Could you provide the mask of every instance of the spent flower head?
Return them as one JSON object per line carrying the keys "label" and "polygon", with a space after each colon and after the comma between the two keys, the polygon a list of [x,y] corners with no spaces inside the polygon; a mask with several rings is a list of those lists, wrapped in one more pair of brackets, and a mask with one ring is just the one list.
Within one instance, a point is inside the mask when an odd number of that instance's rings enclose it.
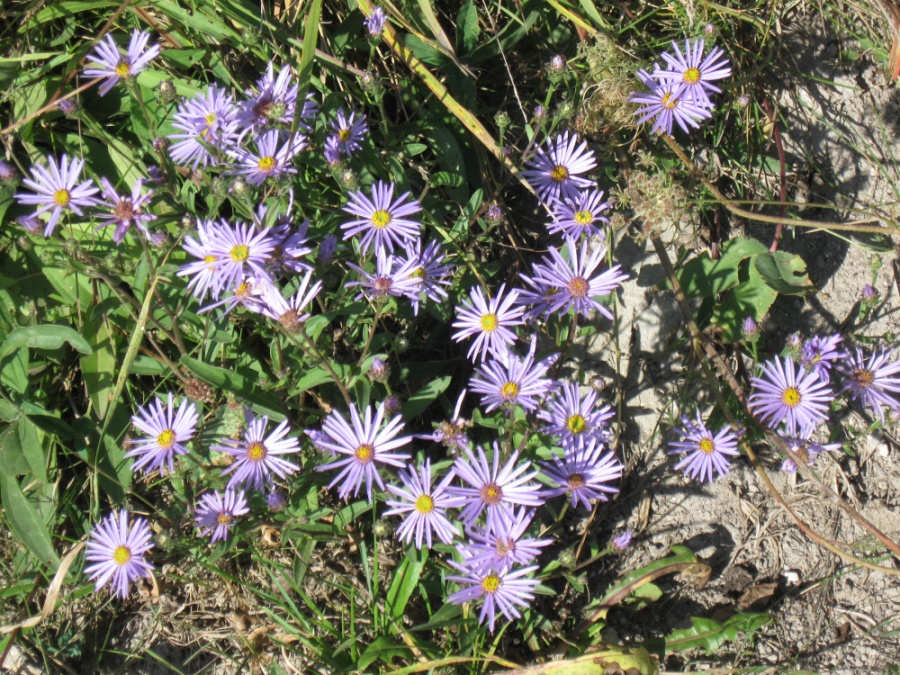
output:
{"label": "spent flower head", "polygon": [[557,486],[544,489],[543,494],[546,499],[569,493],[573,509],[580,504],[587,510],[591,509],[590,500],[608,501],[608,495],[618,493],[619,489],[609,484],[621,478],[624,467],[617,459],[612,451],[606,451],[603,443],[592,439],[582,447],[571,447],[565,450],[562,458],[555,455],[550,463],[542,463],[542,474]]}
{"label": "spent flower head", "polygon": [[895,412],[900,411],[900,360],[890,361],[894,350],[880,345],[868,355],[858,347],[848,351],[844,360],[838,362],[838,368],[843,376],[843,385],[838,393],[849,392],[852,399],[860,401],[884,422],[884,406]]}

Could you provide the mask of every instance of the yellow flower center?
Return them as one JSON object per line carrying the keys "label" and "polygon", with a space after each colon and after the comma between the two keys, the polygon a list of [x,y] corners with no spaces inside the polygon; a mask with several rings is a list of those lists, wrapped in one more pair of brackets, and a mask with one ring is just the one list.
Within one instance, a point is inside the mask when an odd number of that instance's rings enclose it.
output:
{"label": "yellow flower center", "polygon": [[204,119],[206,124],[208,130],[212,125],[216,123],[217,119],[217,113],[211,112],[206,115]]}
{"label": "yellow flower center", "polygon": [[419,278],[424,279],[426,275],[425,268],[423,267],[419,267],[410,274],[411,277]]}
{"label": "yellow flower center", "polygon": [[63,188],[58,190],[54,193],[54,201],[58,206],[63,207],[67,207],[71,201],[71,197],[70,193],[67,189]]}
{"label": "yellow flower center", "polygon": [[678,99],[674,97],[671,92],[666,92],[668,93],[663,94],[662,98],[660,102],[663,107],[670,110],[676,107]]}
{"label": "yellow flower center", "polygon": [[574,473],[569,476],[568,483],[568,487],[572,490],[578,490],[583,488],[585,484],[585,480],[583,474]]}
{"label": "yellow flower center", "polygon": [[585,418],[579,414],[574,414],[568,417],[566,425],[569,431],[574,434],[582,433],[585,429],[587,425]]}
{"label": "yellow flower center", "polygon": [[698,446],[701,452],[707,454],[712,454],[715,450],[715,446],[713,440],[709,438],[704,438],[699,441]]}
{"label": "yellow flower center", "polygon": [[489,313],[482,316],[480,322],[481,327],[483,331],[490,332],[496,330],[498,326],[498,322],[496,314],[492,313]]}
{"label": "yellow flower center", "polygon": [[557,165],[551,169],[549,173],[551,180],[556,182],[561,183],[565,181],[569,178],[569,172],[566,167],[561,165]]}
{"label": "yellow flower center", "polygon": [[238,288],[234,292],[236,297],[241,300],[245,300],[251,295],[252,291],[252,284],[247,281],[242,281]]}
{"label": "yellow flower center", "polygon": [[782,402],[786,405],[792,408],[796,407],[801,402],[801,396],[799,391],[794,387],[788,387],[784,392],[782,396]]}
{"label": "yellow flower center", "polygon": [[567,287],[570,293],[573,297],[582,298],[587,296],[589,289],[589,283],[582,277],[575,277],[570,280]]}
{"label": "yellow flower center", "polygon": [[501,487],[494,483],[489,483],[482,488],[481,493],[481,497],[484,502],[489,505],[494,505],[498,503],[502,500],[503,494]]}
{"label": "yellow flower center", "polygon": [[378,229],[384,229],[391,221],[391,216],[387,211],[382,209],[374,212],[371,217],[371,221],[374,227]]}
{"label": "yellow flower center", "polygon": [[518,395],[520,388],[518,384],[514,382],[506,382],[501,388],[501,393],[505,400],[510,400],[515,399]]}
{"label": "yellow flower center", "polygon": [[113,559],[116,564],[121,565],[125,565],[131,560],[132,556],[131,552],[129,548],[125,546],[118,546],[114,551],[113,555]]}
{"label": "yellow flower center", "polygon": [[338,137],[341,142],[345,143],[351,138],[351,133],[349,129],[340,129],[338,132]]}
{"label": "yellow flower center", "polygon": [[700,80],[701,74],[698,68],[691,68],[686,70],[683,76],[684,81],[689,84],[694,84]]}
{"label": "yellow flower center", "polygon": [[424,495],[419,496],[415,503],[415,508],[418,513],[425,515],[431,513],[434,509],[434,500],[428,495],[422,494]]}
{"label": "yellow flower center", "polygon": [[874,380],[874,374],[869,369],[861,368],[854,371],[852,375],[853,380],[860,386],[864,388],[867,388],[873,384]]}
{"label": "yellow flower center", "polygon": [[217,515],[216,520],[217,525],[231,525],[233,521],[233,517],[230,514],[222,512]]}
{"label": "yellow flower center", "polygon": [[374,447],[370,444],[360,444],[355,451],[354,455],[357,461],[363,464],[367,464],[374,459]]}
{"label": "yellow flower center", "polygon": [[586,225],[591,224],[593,220],[593,216],[591,212],[583,210],[575,213],[574,216],[574,220],[579,224],[583,226]]}
{"label": "yellow flower center", "polygon": [[247,246],[242,244],[238,244],[233,247],[230,252],[230,256],[234,262],[241,263],[249,257],[249,250]]}
{"label": "yellow flower center", "polygon": [[175,440],[175,435],[174,431],[170,429],[166,429],[160,433],[157,437],[157,445],[164,449],[169,449],[174,444]]}
{"label": "yellow flower center", "polygon": [[275,158],[270,156],[260,158],[258,165],[258,170],[263,173],[267,174],[272,172],[276,167],[277,163]]}
{"label": "yellow flower center", "polygon": [[130,65],[126,59],[122,59],[115,68],[115,72],[119,77],[124,78],[128,77],[131,73],[131,69]]}
{"label": "yellow flower center", "polygon": [[486,576],[482,580],[482,588],[485,593],[493,594],[501,587],[501,579],[497,575],[492,573]]}
{"label": "yellow flower center", "polygon": [[207,265],[207,269],[214,270],[215,268],[215,264],[218,260],[216,256],[211,254],[204,257],[204,261]]}
{"label": "yellow flower center", "polygon": [[263,461],[267,455],[267,448],[262,442],[254,442],[249,445],[246,456],[250,461],[257,462]]}

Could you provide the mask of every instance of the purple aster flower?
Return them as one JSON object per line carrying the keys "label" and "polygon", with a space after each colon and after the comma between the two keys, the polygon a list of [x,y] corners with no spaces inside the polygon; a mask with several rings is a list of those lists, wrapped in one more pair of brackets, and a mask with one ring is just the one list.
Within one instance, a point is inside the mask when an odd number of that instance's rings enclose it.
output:
{"label": "purple aster flower", "polygon": [[447,297],[447,293],[443,287],[451,284],[450,276],[454,269],[452,265],[443,263],[444,259],[440,244],[437,240],[431,240],[423,252],[421,239],[417,239],[414,245],[410,243],[405,244],[406,259],[412,266],[411,276],[419,282],[416,291],[409,296],[414,308],[414,314],[418,314],[420,294],[437,303],[442,303]]}
{"label": "purple aster flower", "polygon": [[0,181],[11,183],[16,183],[19,177],[18,172],[14,166],[8,162],[0,160]]}
{"label": "purple aster flower", "polygon": [[213,494],[207,493],[201,496],[196,511],[195,520],[202,536],[210,536],[210,542],[223,541],[227,538],[236,517],[250,513],[243,490],[236,492],[228,487],[223,494],[216,490]]}
{"label": "purple aster flower", "polygon": [[421,226],[418,222],[405,217],[421,211],[421,206],[417,200],[406,201],[411,193],[407,192],[393,200],[394,184],[378,181],[372,188],[372,196],[371,200],[360,191],[351,192],[348,201],[343,210],[360,218],[341,224],[345,240],[362,233],[360,248],[362,252],[368,251],[374,243],[375,248],[384,247],[391,253],[395,246],[402,247],[407,240],[418,237]]}
{"label": "purple aster flower", "polygon": [[313,273],[309,270],[301,281],[300,285],[294,295],[289,300],[284,298],[280,289],[273,284],[266,285],[261,299],[262,303],[260,313],[279,322],[288,332],[296,332],[310,318],[310,314],[304,311],[319,293],[322,287],[322,281],[317,281],[311,284]]}
{"label": "purple aster flower", "polygon": [[752,316],[747,316],[744,320],[742,324],[742,328],[743,334],[745,338],[753,338],[757,334],[758,330],[758,324]]}
{"label": "purple aster flower", "polygon": [[97,215],[98,219],[110,221],[105,226],[115,224],[116,228],[113,235],[113,240],[116,244],[120,244],[131,225],[136,225],[145,235],[150,236],[145,225],[157,217],[152,214],[144,212],[144,208],[148,205],[154,193],[151,189],[144,195],[141,178],[135,181],[131,196],[123,197],[117,194],[110,182],[102,176],[100,182],[103,194],[107,201],[105,205],[110,208],[111,213],[101,213]]}
{"label": "purple aster flower", "polygon": [[587,238],[594,236],[605,237],[605,231],[603,225],[609,223],[609,219],[604,215],[610,208],[610,203],[603,201],[604,194],[603,190],[590,189],[580,192],[575,199],[558,200],[552,204],[551,213],[553,220],[548,225],[549,234],[562,233],[567,237],[577,239],[583,235]]}
{"label": "purple aster flower", "polygon": [[364,25],[370,37],[381,37],[387,19],[387,15],[381,7],[375,6],[372,10],[371,15],[364,20]]}
{"label": "purple aster flower", "polygon": [[776,358],[762,365],[762,373],[760,377],[751,378],[753,392],[749,400],[749,407],[763,422],[774,428],[785,421],[787,435],[809,435],[816,425],[826,419],[829,405],[834,396],[827,384],[821,381],[815,371],[806,371],[799,367],[789,357]]}
{"label": "purple aster flower", "polygon": [[705,58],[703,54],[705,45],[703,38],[693,41],[685,40],[685,50],[683,54],[677,44],[672,42],[675,57],[664,51],[661,56],[670,68],[653,71],[653,77],[661,82],[670,82],[676,86],[672,95],[676,98],[685,98],[702,105],[710,105],[709,93],[717,93],[722,90],[711,82],[730,77],[731,68],[723,50],[715,46]]}
{"label": "purple aster flower", "polygon": [[633,537],[633,531],[628,530],[614,538],[613,543],[614,548],[620,551],[627,549],[631,544]]}
{"label": "purple aster flower", "polygon": [[143,558],[152,549],[151,532],[146,520],[142,518],[135,519],[129,528],[129,513],[124,508],[120,513],[112,512],[92,529],[86,548],[85,561],[93,563],[83,570],[90,580],[95,582],[95,592],[110,583],[110,592],[122,599],[128,596],[131,583],[141,578],[150,576],[154,566]]}
{"label": "purple aster flower", "polygon": [[440,422],[433,433],[422,437],[447,446],[451,453],[465,449],[471,445],[465,430],[472,423],[460,417],[461,409],[467,390],[463,389],[458,398],[451,419]]}
{"label": "purple aster flower", "polygon": [[390,254],[383,248],[379,246],[376,250],[376,268],[374,273],[369,273],[361,267],[349,262],[348,266],[364,277],[362,281],[346,282],[345,287],[361,286],[364,290],[355,297],[356,301],[364,297],[373,301],[384,300],[390,296],[411,298],[417,295],[420,284],[418,279],[412,275],[415,269],[414,262],[403,260]]}
{"label": "purple aster flower", "polygon": [[788,336],[787,341],[787,345],[789,350],[794,351],[800,350],[804,341],[802,336],[800,332],[794,332]]}
{"label": "purple aster flower", "polygon": [[[629,276],[621,271],[621,265],[616,265],[598,274],[594,274],[606,256],[607,246],[602,244],[594,248],[593,252],[588,254],[589,240],[583,240],[580,249],[573,238],[567,236],[566,245],[568,253],[567,261],[556,248],[549,248],[549,258],[545,258],[545,264],[538,263],[533,268],[533,274],[544,282],[547,286],[558,290],[545,299],[550,310],[562,315],[573,309],[587,319],[592,309],[598,311],[610,320],[614,319],[613,314],[597,299],[612,294]],[[540,287],[537,283],[523,275],[522,279],[534,287]]]}
{"label": "purple aster flower", "polygon": [[235,458],[235,462],[222,472],[222,476],[232,474],[227,486],[233,489],[246,484],[259,491],[274,485],[273,474],[282,480],[299,470],[298,466],[281,458],[280,455],[296,453],[301,450],[297,437],[285,438],[290,431],[287,421],[282,422],[267,437],[268,416],[255,417],[248,409],[245,414],[247,425],[242,440],[223,439],[223,445],[211,446],[212,450],[229,454]]}
{"label": "purple aster flower", "polygon": [[564,494],[570,494],[573,509],[581,503],[586,509],[591,510],[590,500],[608,501],[608,494],[616,494],[620,490],[608,484],[621,478],[624,467],[616,458],[612,451],[604,453],[604,445],[600,442],[592,440],[579,449],[572,448],[566,449],[562,458],[554,456],[551,463],[542,463],[542,474],[558,486],[543,490],[543,497],[549,498]]}
{"label": "purple aster flower", "polygon": [[800,359],[800,364],[809,370],[815,371],[821,381],[826,383],[830,383],[830,372],[833,362],[844,358],[844,352],[837,347],[843,340],[842,336],[836,334],[828,336],[815,336],[805,342],[801,350]]}
{"label": "purple aster flower", "polygon": [[579,392],[579,384],[571,381],[555,391],[548,400],[546,406],[538,413],[538,417],[548,423],[543,431],[557,439],[563,448],[580,449],[592,441],[607,442],[611,435],[608,429],[608,421],[614,417],[614,412],[608,404],[598,408],[596,404],[598,392],[592,389],[582,398]]}
{"label": "purple aster flower", "polygon": [[553,355],[539,362],[535,363],[536,337],[532,337],[529,352],[521,360],[509,349],[502,358],[485,361],[470,381],[470,390],[483,395],[482,402],[487,413],[504,405],[508,410],[517,405],[521,406],[526,412],[532,412],[537,409],[541,398],[549,392],[553,386],[553,381],[545,376],[550,367],[555,363],[558,355]]}
{"label": "purple aster flower", "polygon": [[684,474],[702,482],[711,482],[717,473],[723,477],[730,469],[730,457],[738,456],[737,444],[738,440],[733,430],[728,427],[723,428],[715,434],[708,430],[702,420],[698,410],[695,422],[686,417],[682,417],[682,428],[673,429],[684,439],[680,441],[670,441],[668,454],[689,453],[676,465],[675,470],[684,469]]}
{"label": "purple aster flower", "polygon": [[[294,79],[290,67],[283,67],[276,78],[274,74],[274,64],[269,61],[266,72],[256,85],[255,90],[246,91],[247,99],[239,103],[236,118],[242,136],[248,133],[257,132],[277,123],[288,128],[293,123],[299,91],[298,85]],[[301,120],[316,115],[314,104],[313,109],[307,112],[306,105],[301,113]],[[302,123],[298,125],[305,131],[311,130],[308,125]]]}
{"label": "purple aster flower", "polygon": [[335,410],[328,415],[322,428],[322,434],[316,442],[316,446],[347,457],[316,468],[317,472],[341,468],[340,472],[327,487],[341,484],[338,491],[341,498],[346,498],[352,493],[355,497],[365,479],[368,501],[372,501],[372,487],[373,481],[384,491],[384,484],[375,466],[379,462],[402,468],[408,459],[406,453],[394,453],[390,451],[408,444],[412,437],[397,437],[404,425],[402,418],[397,415],[382,428],[385,412],[384,406],[380,405],[373,420],[371,406],[366,406],[363,418],[354,406],[350,408],[352,426]]}
{"label": "purple aster flower", "polygon": [[521,307],[515,307],[519,291],[513,289],[504,297],[505,284],[502,284],[493,300],[487,301],[480,287],[470,288],[470,299],[460,307],[456,307],[457,318],[451,326],[457,329],[452,338],[457,342],[474,335],[476,336],[467,354],[468,358],[474,362],[485,359],[489,355],[502,356],[510,345],[516,341],[516,334],[510,329],[523,324],[522,314],[525,310]]}
{"label": "purple aster flower", "polygon": [[175,454],[181,455],[188,454],[188,449],[183,445],[192,439],[198,420],[198,415],[195,405],[187,400],[183,400],[176,413],[174,409],[172,393],[169,393],[165,407],[159,397],[145,408],[140,406],[139,414],[132,416],[132,424],[149,437],[126,443],[134,448],[126,453],[125,457],[139,457],[132,467],[132,471],[144,471],[148,473],[159,470],[161,474],[173,473],[174,469],[173,459]]}
{"label": "purple aster flower", "polygon": [[862,289],[861,294],[862,300],[870,302],[874,300],[878,297],[878,292],[876,288],[870,284],[865,284]]}
{"label": "purple aster flower", "polygon": [[22,205],[35,205],[39,207],[33,216],[37,216],[49,211],[51,216],[44,229],[44,236],[50,236],[64,212],[72,211],[79,216],[83,216],[82,208],[94,206],[100,203],[94,196],[99,190],[90,179],[78,183],[84,166],[84,160],[73,158],[70,163],[65,153],[57,164],[53,157],[47,157],[47,168],[35,164],[32,169],[33,179],[25,178],[21,183],[35,193],[18,193],[14,196]]}
{"label": "purple aster flower", "polygon": [[221,224],[211,220],[197,222],[197,241],[190,236],[185,237],[183,245],[184,250],[199,260],[182,265],[177,273],[178,276],[188,276],[192,277],[186,288],[196,297],[201,300],[209,293],[216,298],[222,293],[221,285],[222,279],[217,271],[220,266],[219,257],[213,253],[213,243],[221,237],[219,230],[228,226],[223,220]]}
{"label": "purple aster flower", "polygon": [[330,136],[326,138],[323,150],[323,155],[326,162],[330,168],[335,169],[340,165],[343,155],[341,144],[337,136]]}
{"label": "purple aster flower", "polygon": [[266,496],[266,501],[270,510],[277,512],[283,510],[287,504],[287,497],[283,491],[275,489],[270,491]]}
{"label": "purple aster flower", "polygon": [[257,232],[255,225],[239,223],[232,227],[227,221],[221,220],[217,228],[206,233],[213,234],[209,242],[209,249],[204,256],[204,260],[209,256],[213,256],[215,261],[215,273],[218,277],[216,282],[219,292],[235,289],[250,275],[262,280],[271,280],[266,268],[276,244],[268,230]]}
{"label": "purple aster flower", "polygon": [[436,486],[432,487],[430,459],[426,461],[415,470],[399,470],[398,475],[402,486],[388,485],[388,490],[401,500],[387,500],[386,504],[392,508],[384,515],[405,515],[404,521],[397,530],[398,538],[408,544],[414,539],[416,548],[421,549],[424,538],[428,548],[432,548],[433,534],[445,544],[450,544],[459,535],[456,526],[447,518],[446,509],[461,507],[463,499],[448,494],[447,488],[454,476],[452,471]]}
{"label": "purple aster flower", "polygon": [[522,617],[518,608],[529,606],[534,599],[534,591],[539,582],[537,579],[523,578],[537,570],[538,566],[532,566],[511,572],[473,569],[452,562],[448,563],[460,572],[462,576],[447,576],[448,581],[456,581],[463,588],[449,597],[448,602],[455,604],[469,603],[481,598],[483,603],[478,622],[483,623],[487,617],[489,629],[493,633],[495,624],[497,609],[509,620]]}
{"label": "purple aster flower", "polygon": [[232,96],[213,83],[207,91],[181,103],[173,118],[172,126],[180,132],[167,136],[175,142],[170,149],[170,156],[177,164],[190,166],[195,169],[199,166],[215,165],[219,163],[219,158],[235,145],[238,135],[237,111]]}
{"label": "purple aster flower", "polygon": [[[795,437],[788,437],[786,438],[782,436],[782,440],[786,443],[795,454],[809,466],[813,466],[817,457],[824,452],[837,450],[841,448],[841,443],[821,443],[807,439]],[[792,458],[788,457],[782,462],[781,470],[787,473],[795,473],[799,470]]]}
{"label": "purple aster flower", "polygon": [[283,173],[296,173],[295,169],[290,165],[291,160],[302,150],[306,148],[306,141],[297,135],[288,135],[282,143],[282,133],[277,130],[270,130],[262,134],[255,139],[257,154],[241,149],[229,153],[238,161],[239,165],[228,173],[234,175],[244,175],[247,181],[254,185],[260,185],[268,179],[278,179]]}
{"label": "purple aster flower", "polygon": [[580,190],[594,186],[592,182],[582,176],[596,167],[596,160],[592,151],[588,150],[586,142],[573,135],[566,131],[556,137],[553,141],[548,141],[548,150],[538,147],[535,156],[526,163],[526,168],[522,172],[536,190],[541,199],[547,204],[551,204],[561,199],[578,199]]}
{"label": "purple aster flower", "polygon": [[525,461],[516,466],[519,453],[514,451],[506,463],[500,468],[500,446],[494,442],[492,464],[489,463],[483,448],[479,447],[477,459],[469,448],[463,449],[463,456],[457,458],[454,464],[454,472],[469,487],[450,487],[449,492],[466,500],[466,504],[461,513],[462,522],[468,526],[474,524],[483,511],[487,510],[488,527],[492,527],[498,517],[503,513],[509,514],[514,504],[529,506],[540,506],[544,503],[538,487],[532,480],[537,472],[529,470],[532,463]]}
{"label": "purple aster flower", "polygon": [[330,262],[333,258],[338,245],[338,240],[335,234],[329,234],[324,237],[319,246],[318,259],[322,262]]}
{"label": "purple aster flower", "polygon": [[361,142],[369,132],[366,123],[366,118],[364,114],[356,118],[356,113],[352,112],[348,118],[343,109],[339,109],[335,120],[330,123],[334,132],[328,140],[335,139],[337,147],[344,156],[351,156],[362,147]]}
{"label": "purple aster flower", "polygon": [[107,34],[96,46],[94,52],[87,56],[87,60],[92,62],[97,67],[85,68],[84,75],[88,78],[107,78],[98,91],[103,97],[119,80],[135,76],[145,69],[148,64],[160,54],[160,45],[154,45],[146,49],[151,34],[135,29],[132,35],[127,52],[123,57],[111,35]]}
{"label": "purple aster flower", "polygon": [[678,85],[672,83],[658,84],[648,75],[641,70],[638,75],[651,90],[646,93],[633,93],[629,101],[640,106],[634,113],[638,117],[637,124],[642,124],[650,119],[656,118],[651,132],[671,135],[673,120],[687,134],[691,128],[699,128],[701,120],[711,118],[711,109],[705,105],[685,98],[679,98],[675,94]]}
{"label": "purple aster flower", "polygon": [[255,313],[262,313],[265,306],[263,298],[268,288],[273,285],[268,278],[261,278],[251,274],[244,277],[239,284],[223,297],[217,301],[200,308],[196,314],[200,315],[219,307],[225,307],[222,317],[228,315],[235,307],[240,306]]}
{"label": "purple aster flower", "polygon": [[457,545],[457,549],[463,558],[463,565],[470,569],[509,571],[516,565],[527,565],[534,561],[541,553],[541,548],[554,542],[550,539],[537,539],[524,536],[531,524],[535,513],[534,509],[522,508],[496,518],[492,528],[485,529],[475,526],[466,530],[470,539],[468,543]]}
{"label": "purple aster flower", "polygon": [[894,394],[900,394],[900,361],[888,362],[894,350],[879,346],[876,351],[867,356],[859,347],[846,354],[846,358],[838,363],[838,368],[844,377],[844,382],[839,394],[849,390],[852,400],[860,400],[884,421],[883,405],[894,411],[900,411],[900,402]]}
{"label": "purple aster flower", "polygon": [[21,216],[16,219],[17,224],[31,234],[35,235],[43,229],[44,225],[36,216],[31,215],[29,216]]}

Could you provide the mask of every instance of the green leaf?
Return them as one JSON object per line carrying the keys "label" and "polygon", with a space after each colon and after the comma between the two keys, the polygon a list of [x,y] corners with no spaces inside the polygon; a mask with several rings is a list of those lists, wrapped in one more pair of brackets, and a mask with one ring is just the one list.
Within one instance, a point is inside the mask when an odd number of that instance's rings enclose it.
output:
{"label": "green leaf", "polygon": [[183,355],[179,362],[194,374],[209,384],[232,393],[251,406],[256,413],[268,415],[273,421],[280,422],[287,418],[282,411],[281,402],[276,398],[266,393],[258,391],[254,383],[247,378],[233,371],[209,365],[197,359]]}
{"label": "green leaf", "polygon": [[92,353],[92,349],[82,336],[70,327],[51,324],[19,328],[12,330],[0,346],[0,360],[23,346],[42,349],[57,349],[67,342],[75,349],[81,353],[87,355]]}
{"label": "green leaf", "polygon": [[28,376],[29,356],[27,347],[21,347],[12,358],[4,362],[0,371],[0,382],[10,387],[20,394],[24,394],[28,387],[29,380]]}
{"label": "green leaf", "polygon": [[675,271],[686,297],[707,297],[718,294],[737,286],[740,282],[739,270],[741,262],[747,258],[767,252],[766,246],[756,240],[743,238],[727,241],[723,246],[718,260],[713,260],[705,253],[691,260]]}
{"label": "green leaf", "polygon": [[464,184],[464,180],[463,177],[456,173],[440,171],[435,173],[431,176],[430,183],[433,187],[443,186],[458,187]]}
{"label": "green leaf", "polygon": [[402,656],[407,653],[407,649],[403,646],[398,644],[396,639],[386,635],[382,635],[366,647],[364,651],[360,656],[356,668],[360,671],[365,671],[368,666],[378,660],[382,660],[389,664],[394,658]]}
{"label": "green leaf", "polygon": [[462,56],[476,48],[479,32],[478,14],[473,0],[465,0],[460,8],[457,18],[457,41],[458,51]]}
{"label": "green leaf", "polygon": [[322,0],[313,0],[307,16],[303,40],[301,58],[299,66],[298,80],[300,96],[305,96],[310,84],[314,57],[316,51],[322,5]]}
{"label": "green leaf", "polygon": [[305,391],[329,382],[333,382],[333,378],[326,370],[317,367],[307,370],[303,376],[295,383],[291,389],[291,393],[294,397]]}
{"label": "green leaf", "polygon": [[12,477],[29,474],[43,485],[47,485],[49,481],[46,468],[46,460],[37,427],[26,417],[20,417],[7,427],[0,436],[0,472]]}
{"label": "green leaf", "polygon": [[772,621],[772,617],[767,613],[748,613],[735,615],[723,623],[711,619],[696,617],[691,617],[692,627],[685,629],[675,630],[665,638],[665,653],[685,651],[698,648],[704,648],[708,654],[716,653],[727,642],[734,642],[740,633],[747,632],[751,633]]}
{"label": "green leaf", "polygon": [[116,368],[115,343],[107,318],[102,316],[92,319],[92,312],[86,312],[84,319],[84,332],[89,338],[93,352],[86,356],[81,358],[81,368],[85,384],[88,391],[92,406],[98,419],[103,420],[106,416],[115,382]]}
{"label": "green leaf", "polygon": [[800,256],[781,251],[773,253],[765,253],[756,257],[754,264],[757,269],[770,287],[779,293],[789,295],[797,295],[804,294],[815,289],[806,272],[806,263]]}
{"label": "green leaf", "polygon": [[409,546],[404,559],[396,571],[386,597],[386,610],[401,626],[404,612],[409,600],[417,586],[426,561],[428,557],[428,550],[424,548],[420,551]]}
{"label": "green leaf", "polygon": [[52,539],[46,525],[39,516],[35,505],[30,502],[23,492],[17,480],[13,477],[0,473],[0,486],[2,486],[2,503],[5,510],[6,519],[13,533],[27,548],[29,552],[40,560],[42,565],[47,565],[51,574],[61,562],[53,546]]}
{"label": "green leaf", "polygon": [[433,401],[449,387],[452,377],[450,376],[443,376],[431,381],[411,396],[401,408],[401,413],[405,419],[410,420],[414,419],[420,415]]}
{"label": "green leaf", "polygon": [[727,343],[733,343],[739,341],[743,338],[743,321],[748,316],[752,316],[759,322],[767,313],[777,297],[777,293],[766,282],[755,266],[751,264],[748,268],[748,278],[735,288],[721,303],[717,303],[713,309],[712,322],[722,327],[722,340]]}
{"label": "green leaf", "polygon": [[343,535],[346,527],[357,519],[361,515],[369,511],[373,508],[373,503],[366,501],[357,501],[345,507],[338,512],[333,519],[332,528],[333,532]]}

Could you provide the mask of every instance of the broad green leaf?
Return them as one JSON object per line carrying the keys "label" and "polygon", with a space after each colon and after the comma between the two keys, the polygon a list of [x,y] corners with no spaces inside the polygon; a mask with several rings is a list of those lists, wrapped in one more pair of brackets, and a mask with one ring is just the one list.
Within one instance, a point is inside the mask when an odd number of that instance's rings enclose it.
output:
{"label": "broad green leaf", "polygon": [[743,339],[742,326],[744,319],[748,316],[752,316],[759,322],[767,313],[777,297],[777,293],[765,281],[755,266],[751,264],[748,268],[748,278],[735,288],[721,303],[717,303],[713,310],[712,322],[722,327],[722,340],[727,343],[733,343]]}
{"label": "broad green leaf", "polygon": [[462,56],[476,48],[479,32],[478,13],[473,0],[465,0],[461,6],[457,18],[457,49]]}
{"label": "broad green leaf", "polygon": [[92,353],[92,349],[82,336],[70,327],[52,324],[46,324],[37,326],[15,328],[0,345],[0,360],[23,346],[41,349],[57,349],[67,342],[75,349],[81,353],[87,355]]}
{"label": "broad green leaf", "polygon": [[[299,96],[304,97],[309,89],[313,65],[317,44],[322,6],[322,0],[312,0],[306,19],[298,76]],[[298,101],[298,111],[301,105]]]}
{"label": "broad green leaf", "polygon": [[[38,429],[29,418],[24,416],[19,418],[6,429],[0,442],[0,472],[13,476],[28,474],[42,485],[48,485],[47,463]],[[7,460],[13,464],[7,466]]]}
{"label": "broad green leaf", "polygon": [[24,394],[28,387],[29,380],[28,376],[29,356],[28,347],[21,347],[13,357],[5,361],[0,369],[0,383],[4,384],[20,394]]}
{"label": "broad green leaf", "polygon": [[12,477],[26,474],[30,472],[30,466],[22,450],[19,434],[19,419],[0,431],[0,473]]}
{"label": "broad green leaf", "polygon": [[318,386],[334,381],[331,375],[325,369],[319,368],[311,368],[297,381],[291,389],[291,394],[295,396],[303,392]]}
{"label": "broad green leaf", "polygon": [[106,416],[115,382],[116,368],[115,342],[107,319],[103,316],[93,317],[92,312],[86,312],[84,318],[84,333],[88,336],[93,352],[81,358],[81,370],[90,398],[92,406],[98,419],[103,420]]}
{"label": "broad green leaf", "polygon": [[458,187],[464,185],[464,178],[456,173],[440,171],[435,173],[431,176],[430,183],[433,187],[443,186]]}
{"label": "broad green leaf", "polygon": [[80,303],[82,307],[89,307],[92,302],[92,292],[89,279],[83,274],[64,272],[60,268],[46,267],[41,271],[58,295],[64,304],[75,306]]}
{"label": "broad green leaf", "polygon": [[397,641],[397,639],[390,636],[382,635],[368,645],[364,651],[360,656],[356,666],[357,669],[364,672],[368,666],[377,661],[382,660],[389,665],[395,657],[401,657],[407,653],[407,648]]}
{"label": "broad green leaf", "polygon": [[369,511],[373,508],[373,503],[366,501],[358,501],[350,504],[340,510],[334,517],[332,525],[332,531],[336,534],[343,535],[346,527],[357,519],[361,515]]}
{"label": "broad green leaf", "polygon": [[13,533],[27,548],[30,553],[38,558],[42,565],[47,565],[51,574],[59,564],[60,560],[54,548],[51,536],[46,524],[42,521],[34,504],[30,502],[23,492],[18,481],[13,477],[0,473],[0,487],[2,487],[2,502],[7,520]]}
{"label": "broad green leaf", "polygon": [[452,380],[452,376],[443,376],[431,381],[411,396],[403,405],[401,409],[401,413],[405,419],[410,420],[414,419],[420,415],[441,394],[448,388]]}
{"label": "broad green leaf", "polygon": [[718,294],[737,286],[740,282],[739,270],[742,261],[749,257],[765,253],[768,249],[761,243],[752,239],[734,239],[723,245],[719,259],[713,261],[707,252],[691,260],[675,271],[686,297],[706,297]]}
{"label": "broad green leaf", "polygon": [[806,293],[815,289],[806,272],[806,263],[800,256],[781,251],[773,253],[767,253],[757,256],[754,261],[755,266],[770,287],[779,293],[789,295],[797,295]]}
{"label": "broad green leaf", "polygon": [[692,627],[685,629],[675,630],[665,638],[665,653],[684,651],[699,648],[704,648],[708,654],[716,654],[726,642],[732,642],[737,639],[740,633],[748,632],[752,633],[759,628],[770,623],[773,618],[767,613],[736,614],[722,624],[712,619],[696,617],[691,617]]}
{"label": "broad green leaf", "polygon": [[405,558],[394,573],[394,577],[386,597],[386,610],[401,626],[405,609],[411,597],[417,586],[428,557],[428,549],[419,550],[408,545]]}
{"label": "broad green leaf", "polygon": [[210,384],[233,394],[249,405],[258,413],[268,415],[273,421],[280,422],[286,419],[281,403],[277,398],[259,390],[255,382],[233,371],[209,365],[197,359],[184,355],[179,362],[198,377]]}

